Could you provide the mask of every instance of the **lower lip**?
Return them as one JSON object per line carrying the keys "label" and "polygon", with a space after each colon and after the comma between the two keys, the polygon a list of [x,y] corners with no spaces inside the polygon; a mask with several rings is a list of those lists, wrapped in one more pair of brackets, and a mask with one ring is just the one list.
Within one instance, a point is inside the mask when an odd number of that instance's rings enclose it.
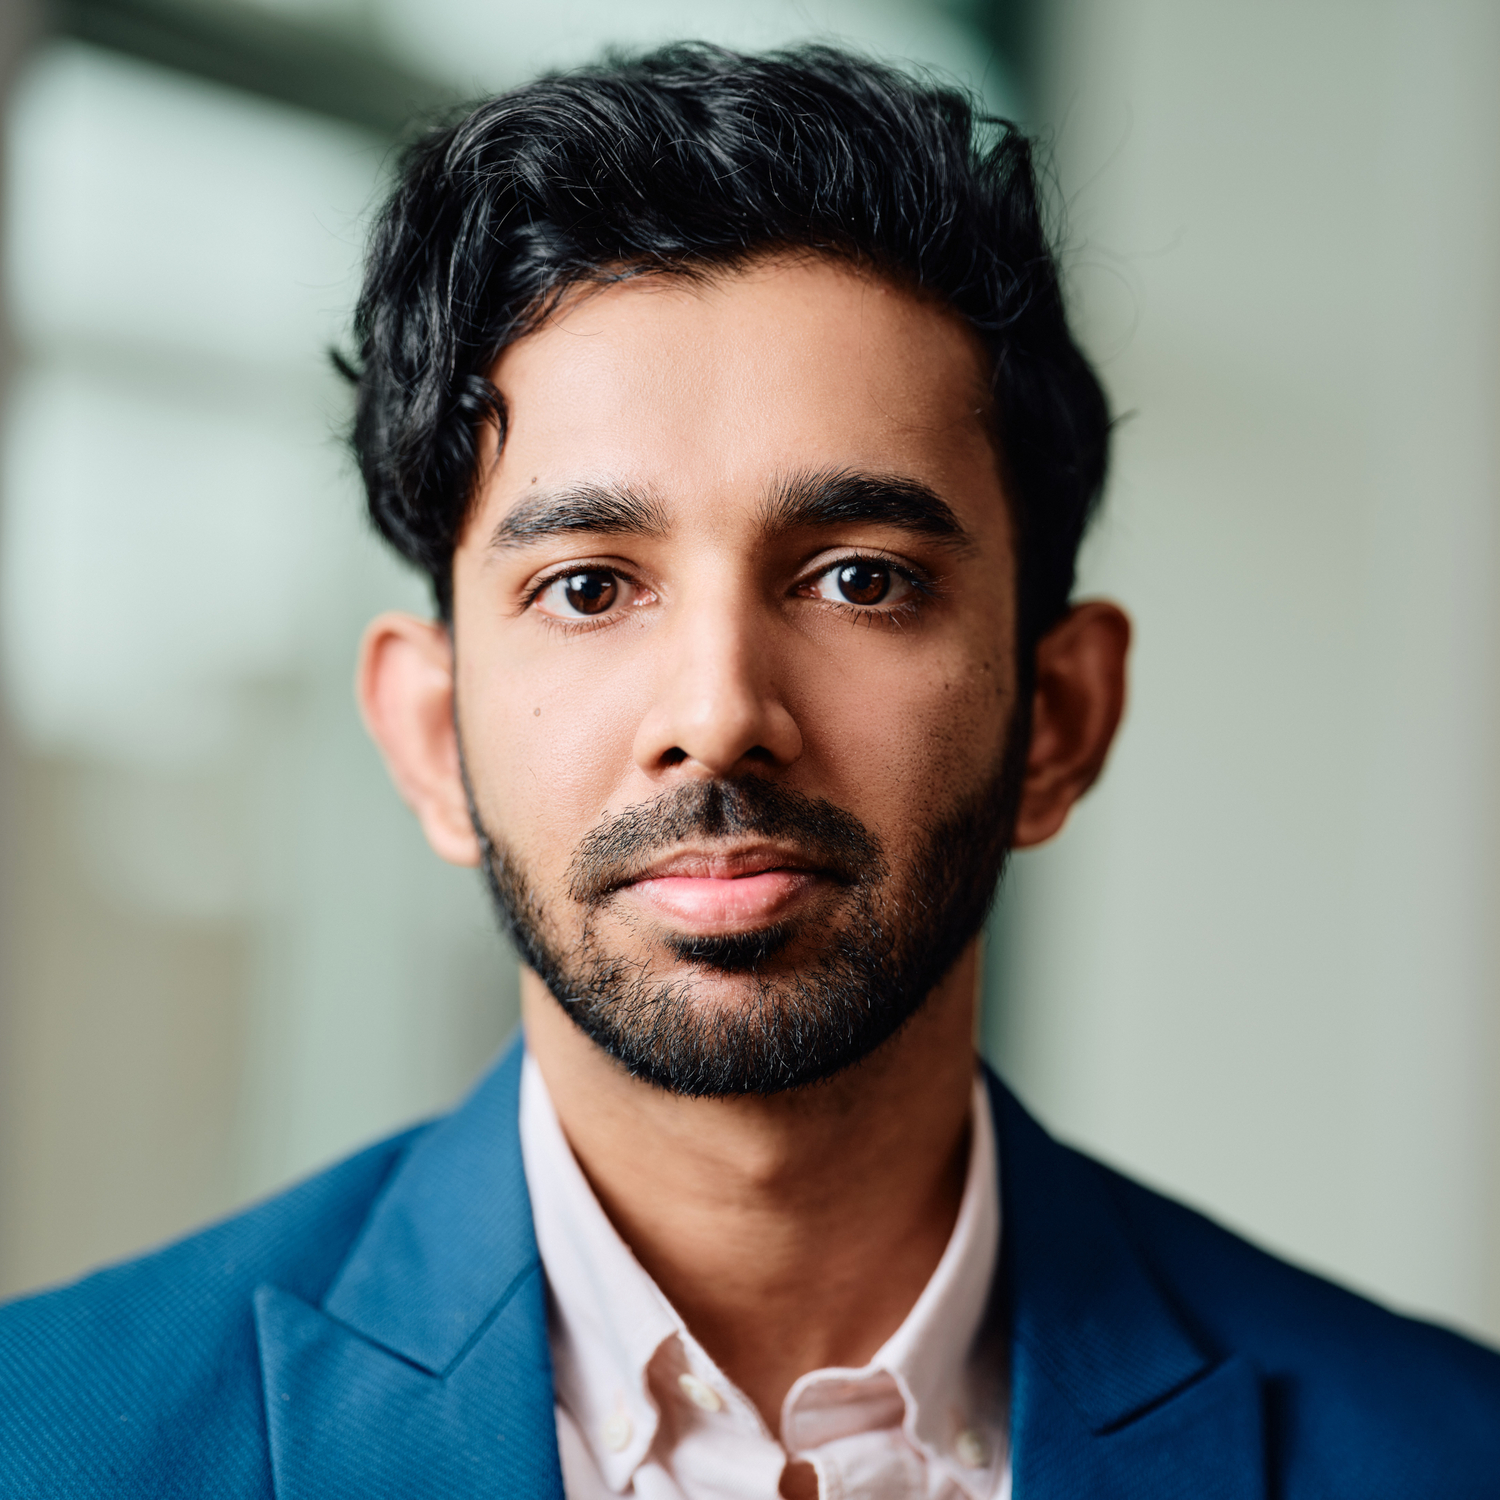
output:
{"label": "lower lip", "polygon": [[802,871],[771,870],[732,879],[671,877],[655,878],[636,882],[629,888],[663,915],[694,928],[733,928],[751,926],[777,919],[792,902],[813,884],[814,876]]}

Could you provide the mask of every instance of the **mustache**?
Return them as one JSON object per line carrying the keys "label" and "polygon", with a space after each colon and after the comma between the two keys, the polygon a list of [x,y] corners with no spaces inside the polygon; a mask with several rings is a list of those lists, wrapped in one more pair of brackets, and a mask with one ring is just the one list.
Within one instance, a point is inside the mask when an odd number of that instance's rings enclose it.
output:
{"label": "mustache", "polygon": [[657,856],[689,840],[709,841],[747,834],[784,843],[795,849],[800,860],[849,885],[881,879],[888,871],[880,839],[850,812],[823,798],[813,797],[755,776],[730,781],[693,782],[674,787],[647,802],[630,807],[592,829],[579,844],[569,865],[569,895],[584,906],[598,905],[615,890],[639,878]]}

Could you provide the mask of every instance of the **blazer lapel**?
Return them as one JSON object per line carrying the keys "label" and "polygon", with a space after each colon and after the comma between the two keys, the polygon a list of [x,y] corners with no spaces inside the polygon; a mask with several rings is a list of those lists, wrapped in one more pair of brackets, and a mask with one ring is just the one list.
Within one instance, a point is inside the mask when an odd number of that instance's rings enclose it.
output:
{"label": "blazer lapel", "polygon": [[469,1497],[561,1498],[544,1289],[519,1147],[518,1116],[521,1046],[518,1042],[463,1106],[420,1138],[392,1179],[320,1308],[270,1285],[256,1293],[256,1316],[273,1472],[278,1500],[382,1500],[465,1500]]}
{"label": "blazer lapel", "polygon": [[[255,1307],[274,1480],[279,1500],[465,1500],[465,1496],[562,1500],[544,1291],[519,1147],[518,1116],[521,1049],[518,1042],[460,1110],[419,1138],[372,1211],[365,1229],[319,1308],[275,1286],[258,1289]],[[1252,1368],[1201,1348],[1172,1311],[1134,1248],[1101,1168],[1051,1140],[994,1078],[990,1080],[1000,1151],[1004,1226],[1001,1281],[1011,1332],[1011,1440],[1015,1500],[1136,1500],[1264,1500],[1261,1392]]]}
{"label": "blazer lapel", "polygon": [[1000,1147],[1003,1212],[1002,1286],[1011,1330],[1011,1439],[1015,1500],[1059,1500],[1084,1494],[1098,1500],[1150,1495],[1155,1500],[1264,1500],[1261,1388],[1254,1370],[1237,1358],[1217,1359],[1194,1340],[1166,1301],[1137,1252],[1109,1191],[1105,1169],[1051,1140],[992,1075],[990,1089]]}

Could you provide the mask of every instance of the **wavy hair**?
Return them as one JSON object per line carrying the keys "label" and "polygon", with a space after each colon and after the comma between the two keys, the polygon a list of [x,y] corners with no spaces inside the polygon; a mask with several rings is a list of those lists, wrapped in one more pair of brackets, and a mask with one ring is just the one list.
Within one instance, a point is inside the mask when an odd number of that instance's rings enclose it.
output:
{"label": "wavy hair", "polygon": [[994,417],[1017,541],[1018,632],[1023,651],[1067,609],[1078,546],[1104,483],[1111,423],[1104,392],[1067,326],[1056,261],[1045,231],[1030,143],[1011,123],[987,117],[967,95],[825,46],[753,56],[687,43],[543,78],[486,101],[417,140],[404,155],[398,184],[376,222],[355,320],[357,360],[340,364],[358,387],[353,440],[374,524],[395,549],[430,576],[440,614],[451,616],[451,562],[476,489],[480,428],[491,420],[505,437],[505,404],[487,376],[502,351],[534,326],[571,286],[641,274],[702,274],[781,247],[848,257],[940,299],[969,321],[989,353]]}

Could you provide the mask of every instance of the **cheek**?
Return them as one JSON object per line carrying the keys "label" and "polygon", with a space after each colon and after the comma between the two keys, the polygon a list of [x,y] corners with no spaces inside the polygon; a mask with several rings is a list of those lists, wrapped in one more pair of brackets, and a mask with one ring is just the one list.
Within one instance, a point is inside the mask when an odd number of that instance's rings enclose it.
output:
{"label": "cheek", "polygon": [[628,685],[605,678],[584,681],[554,663],[549,671],[531,673],[513,666],[463,672],[460,690],[464,713],[465,748],[476,798],[488,829],[542,876],[563,869],[579,839],[598,820],[631,757],[634,730]]}
{"label": "cheek", "polygon": [[1001,649],[977,654],[958,641],[945,650],[877,657],[868,652],[860,663],[841,662],[836,652],[823,657],[815,670],[806,675],[796,712],[809,758],[816,763],[826,794],[875,827],[893,833],[904,824],[928,825],[934,815],[989,782],[1002,755],[1014,694]]}

